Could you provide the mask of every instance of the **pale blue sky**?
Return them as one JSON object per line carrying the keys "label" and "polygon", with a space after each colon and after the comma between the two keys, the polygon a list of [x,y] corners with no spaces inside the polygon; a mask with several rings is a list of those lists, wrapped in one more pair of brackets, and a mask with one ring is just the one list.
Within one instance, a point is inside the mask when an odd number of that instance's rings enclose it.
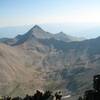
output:
{"label": "pale blue sky", "polygon": [[[85,24],[89,25],[89,29],[91,25],[91,29],[92,28],[96,26],[100,26],[100,0],[0,0],[0,27],[11,26],[29,25],[32,24],[44,24],[44,25],[48,24],[52,24],[56,25],[59,24],[61,25],[66,24],[67,26],[71,24],[72,24],[73,27],[72,28],[73,30],[74,25],[77,26],[77,30],[79,26],[80,27],[84,29],[84,24],[87,25]],[[64,26],[64,29],[63,28],[61,29],[66,31],[64,32],[69,32],[65,29],[69,29]],[[49,28],[46,29],[50,29],[50,26]],[[75,35],[74,32],[73,34]]]}
{"label": "pale blue sky", "polygon": [[21,25],[30,24],[37,23],[35,24],[42,23],[96,23],[100,24],[100,0],[0,0],[0,26],[4,26]]}

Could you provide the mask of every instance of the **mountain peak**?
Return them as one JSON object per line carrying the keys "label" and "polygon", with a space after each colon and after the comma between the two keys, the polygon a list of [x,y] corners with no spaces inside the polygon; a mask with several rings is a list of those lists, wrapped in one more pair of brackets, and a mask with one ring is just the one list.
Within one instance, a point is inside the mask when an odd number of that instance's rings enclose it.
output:
{"label": "mountain peak", "polygon": [[44,33],[44,30],[40,27],[37,25],[34,26],[27,32],[34,35],[38,35],[38,33]]}
{"label": "mountain peak", "polygon": [[64,32],[62,31],[60,32],[58,33],[60,34],[64,34]]}
{"label": "mountain peak", "polygon": [[36,29],[34,28],[41,29],[41,27],[37,25],[33,25],[35,26],[32,28]]}
{"label": "mountain peak", "polygon": [[42,39],[49,38],[53,35],[51,34],[50,33],[43,30],[40,26],[36,25],[32,27],[27,33],[28,34],[30,34],[37,38]]}
{"label": "mountain peak", "polygon": [[29,30],[32,31],[43,31],[43,30],[40,26],[36,25],[34,26]]}
{"label": "mountain peak", "polygon": [[62,31],[57,34],[60,35],[62,36],[62,35],[66,36],[66,34]]}

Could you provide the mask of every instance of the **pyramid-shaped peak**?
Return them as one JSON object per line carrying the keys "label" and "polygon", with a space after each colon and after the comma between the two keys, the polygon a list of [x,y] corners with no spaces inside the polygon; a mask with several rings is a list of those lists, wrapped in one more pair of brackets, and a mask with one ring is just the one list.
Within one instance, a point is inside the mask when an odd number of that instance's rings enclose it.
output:
{"label": "pyramid-shaped peak", "polygon": [[66,34],[62,31],[60,32],[58,33],[60,34]]}
{"label": "pyramid-shaped peak", "polygon": [[27,33],[28,34],[31,36],[33,36],[40,39],[42,39],[49,38],[53,35],[47,32],[37,25],[33,26]]}
{"label": "pyramid-shaped peak", "polygon": [[42,30],[43,32],[43,30],[40,26],[36,25],[32,27],[31,30]]}
{"label": "pyramid-shaped peak", "polygon": [[42,28],[37,25],[34,26],[27,32],[32,34],[36,33],[34,34],[38,33],[36,34],[40,33],[43,33],[44,31]]}
{"label": "pyramid-shaped peak", "polygon": [[35,26],[32,28],[37,28],[41,29],[41,27],[37,25],[33,25]]}
{"label": "pyramid-shaped peak", "polygon": [[58,35],[62,35],[66,36],[66,34],[65,33],[61,31],[61,32],[58,33]]}

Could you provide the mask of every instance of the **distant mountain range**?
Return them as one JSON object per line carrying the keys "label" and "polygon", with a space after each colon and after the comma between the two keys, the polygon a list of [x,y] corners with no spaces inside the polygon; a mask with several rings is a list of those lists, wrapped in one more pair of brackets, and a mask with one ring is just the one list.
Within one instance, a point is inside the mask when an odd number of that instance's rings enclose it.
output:
{"label": "distant mountain range", "polygon": [[60,89],[64,91],[64,93],[70,93],[75,100],[74,95],[78,96],[79,95],[84,92],[84,90],[88,88],[90,89],[92,85],[93,84],[88,81],[92,80],[92,76],[100,72],[100,45],[99,47],[100,41],[100,37],[94,39],[86,40],[85,40],[67,35],[62,32],[61,32],[57,34],[52,34],[43,30],[37,25],[34,26],[34,27],[29,30],[29,31],[22,35],[19,35],[14,38],[4,38],[0,39],[1,43],[0,44],[0,80],[1,78],[0,84],[2,88],[0,88],[0,94],[5,95],[24,95],[27,93],[33,94],[33,89],[38,89],[36,88],[43,89],[49,89],[54,91]]}
{"label": "distant mountain range", "polygon": [[[62,23],[63,24],[57,23],[59,24],[53,23],[55,24],[39,24],[39,26],[40,26],[44,29],[50,32],[51,33],[55,33],[53,34],[58,33],[61,31],[62,33],[62,31],[67,34],[70,35],[72,35],[76,37],[82,37],[84,40],[84,38],[88,39],[95,38],[99,36],[100,36],[100,27],[99,25],[91,24],[82,24],[84,25],[80,24],[68,24],[70,23],[66,24]],[[23,25],[21,26],[14,26],[4,27],[0,27],[0,38],[6,37],[11,38],[12,38],[18,35],[19,34],[23,34],[27,32],[27,30],[31,29],[30,28],[34,26],[35,25]]]}
{"label": "distant mountain range", "polygon": [[37,25],[34,26],[34,27],[30,29],[27,33],[23,35],[19,35],[12,39],[8,38],[2,38],[1,41],[6,42],[10,42],[10,40],[12,45],[14,41],[15,42],[19,42],[23,40],[23,38],[24,40],[26,36],[28,38],[29,35],[33,35],[35,37],[39,39],[48,39],[53,38],[57,40],[60,40],[66,42],[79,41],[85,40],[83,38],[79,38],[67,35],[65,33],[61,32],[57,33],[59,34],[54,34],[47,32],[42,29]]}

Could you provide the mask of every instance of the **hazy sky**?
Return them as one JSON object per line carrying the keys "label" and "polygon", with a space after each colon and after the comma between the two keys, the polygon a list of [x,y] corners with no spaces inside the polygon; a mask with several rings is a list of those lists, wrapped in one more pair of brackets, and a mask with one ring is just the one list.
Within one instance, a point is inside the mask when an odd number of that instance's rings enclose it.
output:
{"label": "hazy sky", "polygon": [[66,24],[68,27],[68,24],[72,24],[76,26],[78,25],[83,27],[85,23],[86,24],[89,25],[93,27],[93,25],[98,26],[100,26],[100,0],[0,0],[0,27],[9,26],[23,25],[36,24],[55,24],[59,23],[63,25],[64,24]]}

